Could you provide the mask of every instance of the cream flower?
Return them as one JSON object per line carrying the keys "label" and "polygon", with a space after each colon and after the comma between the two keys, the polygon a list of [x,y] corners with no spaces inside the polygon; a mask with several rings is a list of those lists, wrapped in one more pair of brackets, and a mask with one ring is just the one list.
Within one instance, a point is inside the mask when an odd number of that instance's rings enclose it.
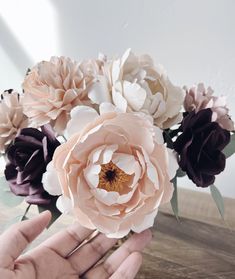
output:
{"label": "cream flower", "polygon": [[151,115],[154,119],[154,123],[159,127],[164,129],[168,128],[181,121],[182,115],[180,112],[184,99],[184,93],[181,88],[173,85],[168,78],[164,70],[161,66],[155,67],[153,61],[150,56],[146,55],[138,56],[135,55],[128,49],[121,58],[114,60],[103,61],[102,72],[96,76],[96,82],[90,87],[88,95],[93,102],[99,104],[103,102],[111,102],[121,110],[124,111],[133,111],[137,112],[142,111]]}
{"label": "cream flower", "polygon": [[[111,237],[119,238],[128,234],[130,230],[140,232],[152,226],[160,204],[170,201],[174,187],[170,181],[174,176],[178,166],[173,152],[167,149],[163,142],[161,130],[153,125],[152,118],[143,113],[125,113],[119,112],[110,104],[102,104],[100,108],[100,116],[93,108],[82,106],[73,109],[70,121],[67,128],[69,137],[68,141],[57,148],[52,161],[43,179],[45,189],[52,194],[62,194],[57,203],[58,208],[63,212],[72,212],[83,226],[92,229],[97,229]],[[77,125],[78,119],[83,120]]]}
{"label": "cream flower", "polygon": [[223,128],[230,131],[234,131],[234,124],[232,120],[229,115],[229,110],[227,107],[226,100],[226,96],[213,96],[214,91],[213,91],[211,87],[209,87],[206,89],[203,83],[199,83],[196,87],[196,85],[188,89],[185,86],[186,94],[186,95],[184,103],[184,107],[187,112],[190,112],[194,110],[197,112],[203,109],[209,108],[213,111],[212,117],[212,121],[216,121]]}
{"label": "cream flower", "polygon": [[87,87],[91,81],[90,77],[84,74],[78,63],[74,62],[68,58],[62,57],[52,57],[50,61],[43,61],[37,64],[28,74],[23,82],[24,96],[24,109],[26,115],[38,125],[43,125],[49,122],[59,134],[62,134],[70,117],[70,112],[72,108],[78,105],[91,105],[87,95]]}
{"label": "cream flower", "polygon": [[7,90],[9,91],[6,91],[1,94],[0,105],[0,152],[4,152],[8,146],[12,141],[15,137],[19,129],[21,129],[27,127],[28,123],[28,119],[23,113],[23,109],[20,96],[17,92],[11,90]]}

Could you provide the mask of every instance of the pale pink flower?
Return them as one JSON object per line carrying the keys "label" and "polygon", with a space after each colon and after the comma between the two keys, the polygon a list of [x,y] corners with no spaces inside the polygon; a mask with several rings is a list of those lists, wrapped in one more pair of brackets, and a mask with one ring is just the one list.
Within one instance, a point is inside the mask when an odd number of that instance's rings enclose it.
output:
{"label": "pale pink flower", "polygon": [[28,118],[24,115],[23,110],[21,99],[19,93],[18,93],[14,91],[10,90],[2,93],[0,97],[1,97],[0,102],[0,152],[4,152],[9,145],[14,139],[18,131],[23,128],[27,127],[28,123]]}
{"label": "pale pink flower", "polygon": [[229,110],[227,106],[226,100],[226,96],[214,96],[213,94],[214,92],[210,86],[206,89],[203,83],[199,83],[196,87],[196,85],[188,89],[185,86],[186,94],[184,103],[184,107],[187,112],[190,112],[194,110],[197,112],[203,109],[209,108],[213,111],[212,117],[212,121],[216,121],[223,128],[230,131],[234,131],[234,124],[230,116],[229,115]]}
{"label": "pale pink flower", "polygon": [[124,112],[128,112],[132,111],[137,112],[141,111],[150,115],[154,118],[154,122],[159,128],[166,129],[181,121],[182,115],[180,111],[182,107],[184,99],[184,93],[181,88],[172,84],[162,66],[155,66],[151,57],[147,55],[136,56],[129,48],[121,58],[110,60],[104,59],[102,60],[103,64],[99,72],[96,77],[96,80],[89,89],[89,96],[92,101],[97,104],[101,104],[103,102],[110,102]]}
{"label": "pale pink flower", "polygon": [[[169,201],[172,197],[173,187],[171,181],[178,167],[174,153],[168,149],[164,144],[161,130],[152,124],[152,118],[143,113],[125,113],[119,112],[110,104],[101,104],[100,115],[91,107],[82,106],[72,109],[71,118],[67,128],[68,141],[57,148],[52,161],[49,165],[43,179],[44,187],[50,194],[57,195],[62,194],[57,203],[58,208],[63,212],[72,212],[83,226],[92,229],[97,229],[110,237],[122,237],[128,234],[130,230],[140,232],[152,226],[160,205]],[[78,126],[78,119],[82,120]]]}
{"label": "pale pink flower", "polygon": [[52,57],[50,61],[43,61],[37,64],[28,74],[23,82],[24,96],[23,103],[24,101],[24,112],[29,118],[39,126],[48,123],[50,123],[59,134],[62,134],[70,117],[70,112],[72,108],[78,105],[91,105],[87,93],[87,87],[91,81],[91,77],[84,74],[78,63],[71,60],[71,59],[63,57]]}

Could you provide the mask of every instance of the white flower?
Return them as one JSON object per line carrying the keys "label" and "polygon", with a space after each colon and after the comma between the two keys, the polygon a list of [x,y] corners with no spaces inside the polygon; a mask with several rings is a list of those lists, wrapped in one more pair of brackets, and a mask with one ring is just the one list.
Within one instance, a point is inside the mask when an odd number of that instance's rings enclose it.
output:
{"label": "white flower", "polygon": [[101,70],[95,76],[94,82],[90,88],[88,94],[89,98],[96,104],[100,104],[103,102],[111,102],[119,109],[124,112],[133,111],[137,112],[142,111],[151,115],[154,119],[154,123],[159,127],[164,129],[168,128],[181,121],[182,117],[180,112],[184,99],[184,91],[179,87],[173,85],[168,78],[164,70],[161,66],[155,67],[153,61],[149,55],[135,56],[129,48],[121,58],[113,60],[103,60],[102,63]]}

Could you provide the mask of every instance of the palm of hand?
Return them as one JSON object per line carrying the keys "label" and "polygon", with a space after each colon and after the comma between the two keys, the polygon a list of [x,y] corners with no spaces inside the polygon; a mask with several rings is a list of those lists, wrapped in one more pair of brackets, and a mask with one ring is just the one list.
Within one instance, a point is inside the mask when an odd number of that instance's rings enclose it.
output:
{"label": "palm of hand", "polygon": [[101,263],[96,264],[116,242],[116,240],[107,238],[103,234],[99,234],[86,243],[82,242],[91,235],[92,231],[84,228],[77,224],[64,231],[57,234],[47,240],[35,249],[26,254],[19,256],[28,244],[32,242],[35,237],[38,236],[47,225],[50,219],[50,214],[47,212],[33,219],[14,226],[0,237],[0,277],[6,279],[47,279],[99,278],[99,279],[108,278],[115,279],[134,278],[141,264],[141,252],[151,238],[151,234],[148,230],[140,234],[134,235],[129,239],[118,249],[114,253]]}
{"label": "palm of hand", "polygon": [[23,256],[18,260],[16,262],[13,270],[9,269],[0,269],[0,273],[2,277],[7,279],[14,278],[24,279],[49,278],[53,279],[56,278],[79,278],[76,272],[68,261],[53,251],[53,250],[43,247],[34,252],[29,256]]}

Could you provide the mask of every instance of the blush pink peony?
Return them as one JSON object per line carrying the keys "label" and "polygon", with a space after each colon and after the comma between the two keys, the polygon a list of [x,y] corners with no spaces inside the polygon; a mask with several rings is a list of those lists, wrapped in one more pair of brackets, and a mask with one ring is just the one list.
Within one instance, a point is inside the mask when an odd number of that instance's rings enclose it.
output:
{"label": "blush pink peony", "polygon": [[23,101],[25,114],[34,122],[39,126],[50,123],[59,134],[62,134],[70,117],[70,112],[72,108],[78,105],[91,105],[87,95],[87,87],[91,83],[91,78],[85,74],[77,62],[75,62],[68,58],[62,57],[52,57],[50,61],[43,61],[37,64],[27,75],[23,83],[24,95]]}
{"label": "blush pink peony", "polygon": [[[152,226],[160,205],[171,200],[173,189],[171,180],[174,176],[178,166],[173,152],[164,146],[161,130],[153,125],[152,118],[143,113],[124,113],[120,112],[110,104],[104,103],[100,107],[100,116],[94,109],[84,106],[77,107],[72,110],[70,121],[67,128],[68,141],[57,148],[52,161],[49,165],[43,179],[45,189],[52,195],[62,194],[57,203],[58,208],[63,212],[72,212],[83,226],[92,229],[96,229],[110,237],[120,238],[128,234],[131,230],[135,232],[140,232]],[[78,125],[78,119],[81,120]]]}

